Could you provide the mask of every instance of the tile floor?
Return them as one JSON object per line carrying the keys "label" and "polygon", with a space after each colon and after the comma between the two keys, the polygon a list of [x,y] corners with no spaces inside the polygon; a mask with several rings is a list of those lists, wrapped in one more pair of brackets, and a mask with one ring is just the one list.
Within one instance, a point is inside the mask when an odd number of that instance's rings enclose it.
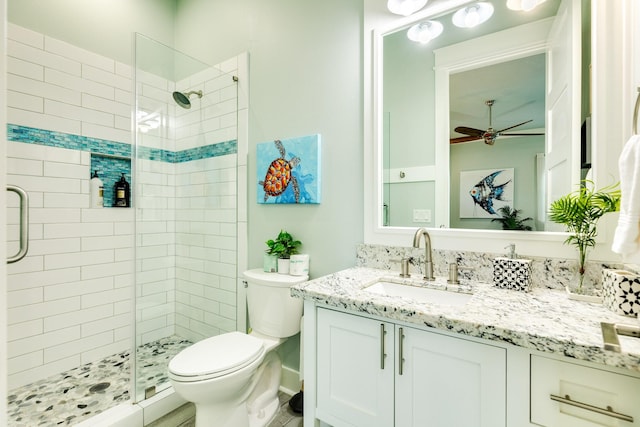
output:
{"label": "tile floor", "polygon": [[[128,351],[108,357],[98,362],[90,363],[19,388],[9,391],[8,396],[7,416],[9,427],[64,426],[74,425],[110,408],[130,399],[129,390],[131,364]],[[168,380],[166,373],[169,360],[182,349],[192,343],[174,335],[143,346],[138,347],[139,362],[138,389],[144,390],[146,384],[155,383],[158,390],[167,386]]]}

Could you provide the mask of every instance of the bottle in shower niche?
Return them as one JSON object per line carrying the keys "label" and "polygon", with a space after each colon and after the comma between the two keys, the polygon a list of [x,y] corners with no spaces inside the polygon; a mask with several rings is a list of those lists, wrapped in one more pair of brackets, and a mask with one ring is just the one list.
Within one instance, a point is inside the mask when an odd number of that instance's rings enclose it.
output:
{"label": "bottle in shower niche", "polygon": [[125,177],[123,172],[120,180],[115,183],[114,188],[115,201],[114,206],[117,207],[130,207],[130,186]]}
{"label": "bottle in shower niche", "polygon": [[103,181],[99,177],[96,170],[91,177],[90,184],[90,208],[102,208],[104,205],[104,190]]}

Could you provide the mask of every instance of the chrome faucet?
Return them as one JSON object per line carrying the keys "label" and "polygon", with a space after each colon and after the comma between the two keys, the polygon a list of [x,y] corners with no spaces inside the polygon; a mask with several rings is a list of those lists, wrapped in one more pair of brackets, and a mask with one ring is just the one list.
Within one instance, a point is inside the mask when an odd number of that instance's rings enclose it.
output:
{"label": "chrome faucet", "polygon": [[431,240],[429,235],[426,229],[421,227],[416,232],[414,236],[413,243],[413,248],[419,248],[420,244],[420,237],[424,235],[425,245],[425,263],[424,280],[435,280],[433,272],[433,264],[432,257]]}

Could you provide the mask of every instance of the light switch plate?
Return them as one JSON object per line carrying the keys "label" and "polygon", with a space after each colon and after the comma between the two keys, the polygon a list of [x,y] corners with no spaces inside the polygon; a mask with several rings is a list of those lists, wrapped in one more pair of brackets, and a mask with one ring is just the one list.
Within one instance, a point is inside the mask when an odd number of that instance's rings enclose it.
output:
{"label": "light switch plate", "polygon": [[431,222],[431,210],[429,209],[413,209],[413,222]]}

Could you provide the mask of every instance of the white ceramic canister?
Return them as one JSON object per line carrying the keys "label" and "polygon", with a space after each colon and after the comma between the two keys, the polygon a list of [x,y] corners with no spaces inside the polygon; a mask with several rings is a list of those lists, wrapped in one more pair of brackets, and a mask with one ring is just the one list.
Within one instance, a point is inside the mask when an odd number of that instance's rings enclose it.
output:
{"label": "white ceramic canister", "polygon": [[308,275],[309,271],[309,254],[297,254],[290,256],[290,266],[289,275],[300,276]]}

